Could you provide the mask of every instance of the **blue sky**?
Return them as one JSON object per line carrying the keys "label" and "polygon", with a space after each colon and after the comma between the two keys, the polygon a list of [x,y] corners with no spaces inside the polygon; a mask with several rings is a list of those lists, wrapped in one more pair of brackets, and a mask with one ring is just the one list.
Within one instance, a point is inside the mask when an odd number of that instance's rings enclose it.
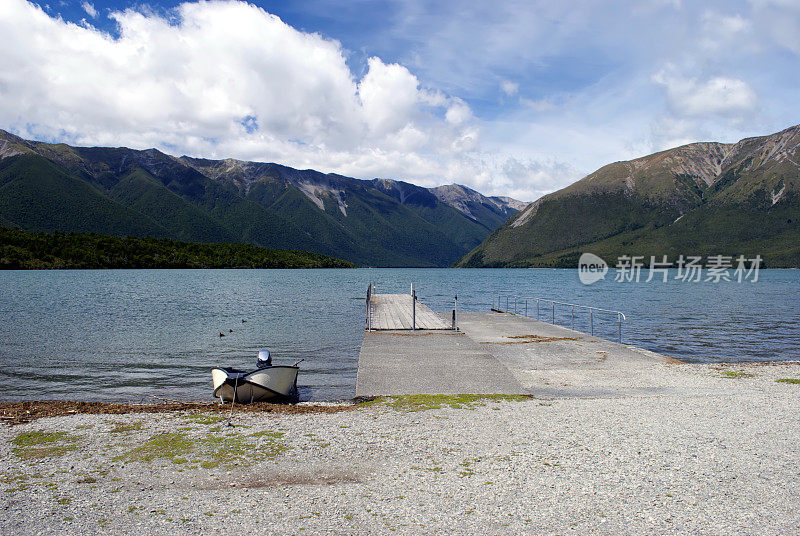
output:
{"label": "blue sky", "polygon": [[155,146],[170,153],[274,161],[366,178],[391,176],[427,186],[458,181],[486,193],[531,200],[564,186],[603,165],[694,141],[708,140],[732,142],[748,136],[769,134],[800,122],[800,0],[682,1],[678,0],[406,2],[325,0],[284,2],[151,2],[59,0],[36,4],[23,0],[4,0],[0,8],[0,29],[12,51],[0,59],[0,127],[27,137],[87,145]]}

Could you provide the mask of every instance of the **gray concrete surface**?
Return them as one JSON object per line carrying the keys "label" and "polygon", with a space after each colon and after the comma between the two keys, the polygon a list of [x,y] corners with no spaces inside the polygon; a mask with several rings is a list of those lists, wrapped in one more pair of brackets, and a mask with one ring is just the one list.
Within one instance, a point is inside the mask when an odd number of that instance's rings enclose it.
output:
{"label": "gray concrete surface", "polygon": [[400,395],[405,394],[457,394],[461,393],[480,394],[523,394],[527,392],[504,365],[486,350],[462,333],[447,331],[375,331],[365,332],[359,358],[356,387],[356,396]]}
{"label": "gray concrete surface", "polygon": [[[660,365],[666,362],[678,363],[666,357],[634,346],[616,343],[566,328],[507,313],[466,313],[459,316],[459,327],[464,333],[503,364],[530,393],[541,398],[601,397],[631,395],[649,395],[680,392],[681,386],[665,380]],[[698,395],[698,387],[694,385],[690,393]]]}
{"label": "gray concrete surface", "polygon": [[[523,317],[505,313],[463,313],[459,318],[460,333],[427,331],[407,332],[365,332],[360,355],[355,396],[436,393],[528,393],[540,398],[582,398],[638,395],[649,396],[668,393],[681,394],[683,387],[665,379],[660,365],[667,363],[680,364],[666,357],[643,349],[598,338],[584,333]],[[690,394],[701,394],[694,385]]]}

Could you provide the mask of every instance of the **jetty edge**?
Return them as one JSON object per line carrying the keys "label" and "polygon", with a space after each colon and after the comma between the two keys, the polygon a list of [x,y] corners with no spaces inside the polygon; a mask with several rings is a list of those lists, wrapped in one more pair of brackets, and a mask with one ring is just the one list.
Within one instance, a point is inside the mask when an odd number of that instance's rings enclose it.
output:
{"label": "jetty edge", "polygon": [[[412,286],[412,294],[376,294],[372,283],[367,292],[366,326],[359,355],[355,398],[402,395],[441,394],[523,394],[543,398],[603,396],[629,394],[631,390],[643,394],[662,389],[653,366],[658,363],[679,361],[647,350],[502,310],[494,305],[490,313],[465,313],[437,314],[417,299]],[[632,376],[640,378],[635,385],[619,381]]]}

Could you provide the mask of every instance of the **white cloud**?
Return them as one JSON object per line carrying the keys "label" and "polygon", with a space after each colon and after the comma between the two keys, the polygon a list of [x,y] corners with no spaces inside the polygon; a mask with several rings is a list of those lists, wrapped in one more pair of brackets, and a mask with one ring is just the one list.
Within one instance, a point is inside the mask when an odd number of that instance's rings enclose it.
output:
{"label": "white cloud", "polygon": [[739,79],[718,76],[702,81],[692,78],[685,78],[678,75],[668,68],[657,73],[653,78],[654,82],[661,85],[665,88],[671,109],[678,114],[688,116],[717,115],[742,118],[756,110],[758,106],[758,96],[748,83]]}
{"label": "white cloud", "polygon": [[464,124],[472,118],[472,113],[468,105],[462,100],[458,98],[454,98],[449,106],[445,115],[447,122],[456,125]]}
{"label": "white cloud", "polygon": [[519,84],[508,80],[504,80],[501,84],[501,88],[506,96],[513,96],[518,94],[519,88]]}
{"label": "white cloud", "polygon": [[677,144],[701,140],[733,141],[786,128],[800,117],[796,77],[800,47],[800,4],[795,0],[731,0],[727,2],[680,2],[671,0],[551,2],[547,0],[476,0],[467,10],[456,0],[406,0],[361,24],[361,4],[339,0],[325,0],[326,18],[313,27],[337,32],[356,53],[324,35],[299,31],[253,5],[231,1],[189,2],[159,16],[144,8],[110,14],[119,25],[116,39],[85,24],[71,24],[46,13],[25,0],[0,0],[0,33],[6,46],[0,58],[0,126],[28,137],[85,144],[156,147],[173,154],[265,160],[361,177],[386,176],[428,185],[457,181],[490,194],[512,194],[526,199],[556,189],[609,162],[636,157]]}
{"label": "white cloud", "polygon": [[753,8],[753,16],[757,29],[765,37],[781,47],[787,49],[796,55],[800,56],[800,3],[795,0],[749,0]]}
{"label": "white cloud", "polygon": [[418,78],[403,65],[369,57],[365,74],[358,80],[346,63],[346,53],[338,42],[316,34],[301,32],[255,6],[233,0],[180,4],[173,21],[149,12],[129,10],[109,14],[119,26],[119,38],[55,18],[25,0],[6,0],[0,14],[0,32],[11,45],[0,58],[0,125],[26,136],[84,144],[156,147],[171,153],[264,160],[364,177],[387,176],[439,183],[468,177],[451,175],[452,163],[475,149],[480,134],[469,106],[464,100],[421,87]]}
{"label": "white cloud", "polygon": [[520,101],[521,104],[526,107],[537,112],[544,112],[552,110],[556,108],[555,104],[552,100],[548,99],[532,100],[534,99],[521,98]]}
{"label": "white cloud", "polygon": [[87,1],[82,1],[81,6],[86,13],[88,15],[92,18],[96,18],[98,15],[98,13],[96,9],[93,4]]}

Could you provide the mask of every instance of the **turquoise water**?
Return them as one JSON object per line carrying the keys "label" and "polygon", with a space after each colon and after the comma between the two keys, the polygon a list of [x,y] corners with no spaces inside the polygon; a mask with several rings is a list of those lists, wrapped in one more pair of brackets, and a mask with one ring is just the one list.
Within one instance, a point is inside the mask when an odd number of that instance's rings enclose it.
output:
{"label": "turquoise water", "polygon": [[[187,400],[210,400],[210,367],[220,364],[246,367],[254,363],[258,348],[270,347],[276,363],[290,363],[304,358],[299,381],[301,399],[334,400],[353,397],[359,349],[364,326],[364,299],[368,283],[375,280],[378,292],[407,292],[413,280],[420,300],[439,312],[452,310],[454,294],[458,293],[460,311],[488,312],[494,294],[503,291],[619,310],[628,316],[622,330],[623,341],[692,362],[800,360],[800,270],[762,270],[756,283],[613,282],[613,276],[588,287],[580,284],[576,270],[359,269],[355,270],[172,270],[0,271],[0,377],[4,385],[2,400],[49,399],[143,401],[150,395]],[[617,337],[616,316],[594,315],[595,333],[610,339]],[[556,322],[569,327],[571,321],[569,308],[556,310]],[[575,313],[575,329],[588,330],[588,316]],[[535,307],[529,302],[529,313],[535,316]]]}

